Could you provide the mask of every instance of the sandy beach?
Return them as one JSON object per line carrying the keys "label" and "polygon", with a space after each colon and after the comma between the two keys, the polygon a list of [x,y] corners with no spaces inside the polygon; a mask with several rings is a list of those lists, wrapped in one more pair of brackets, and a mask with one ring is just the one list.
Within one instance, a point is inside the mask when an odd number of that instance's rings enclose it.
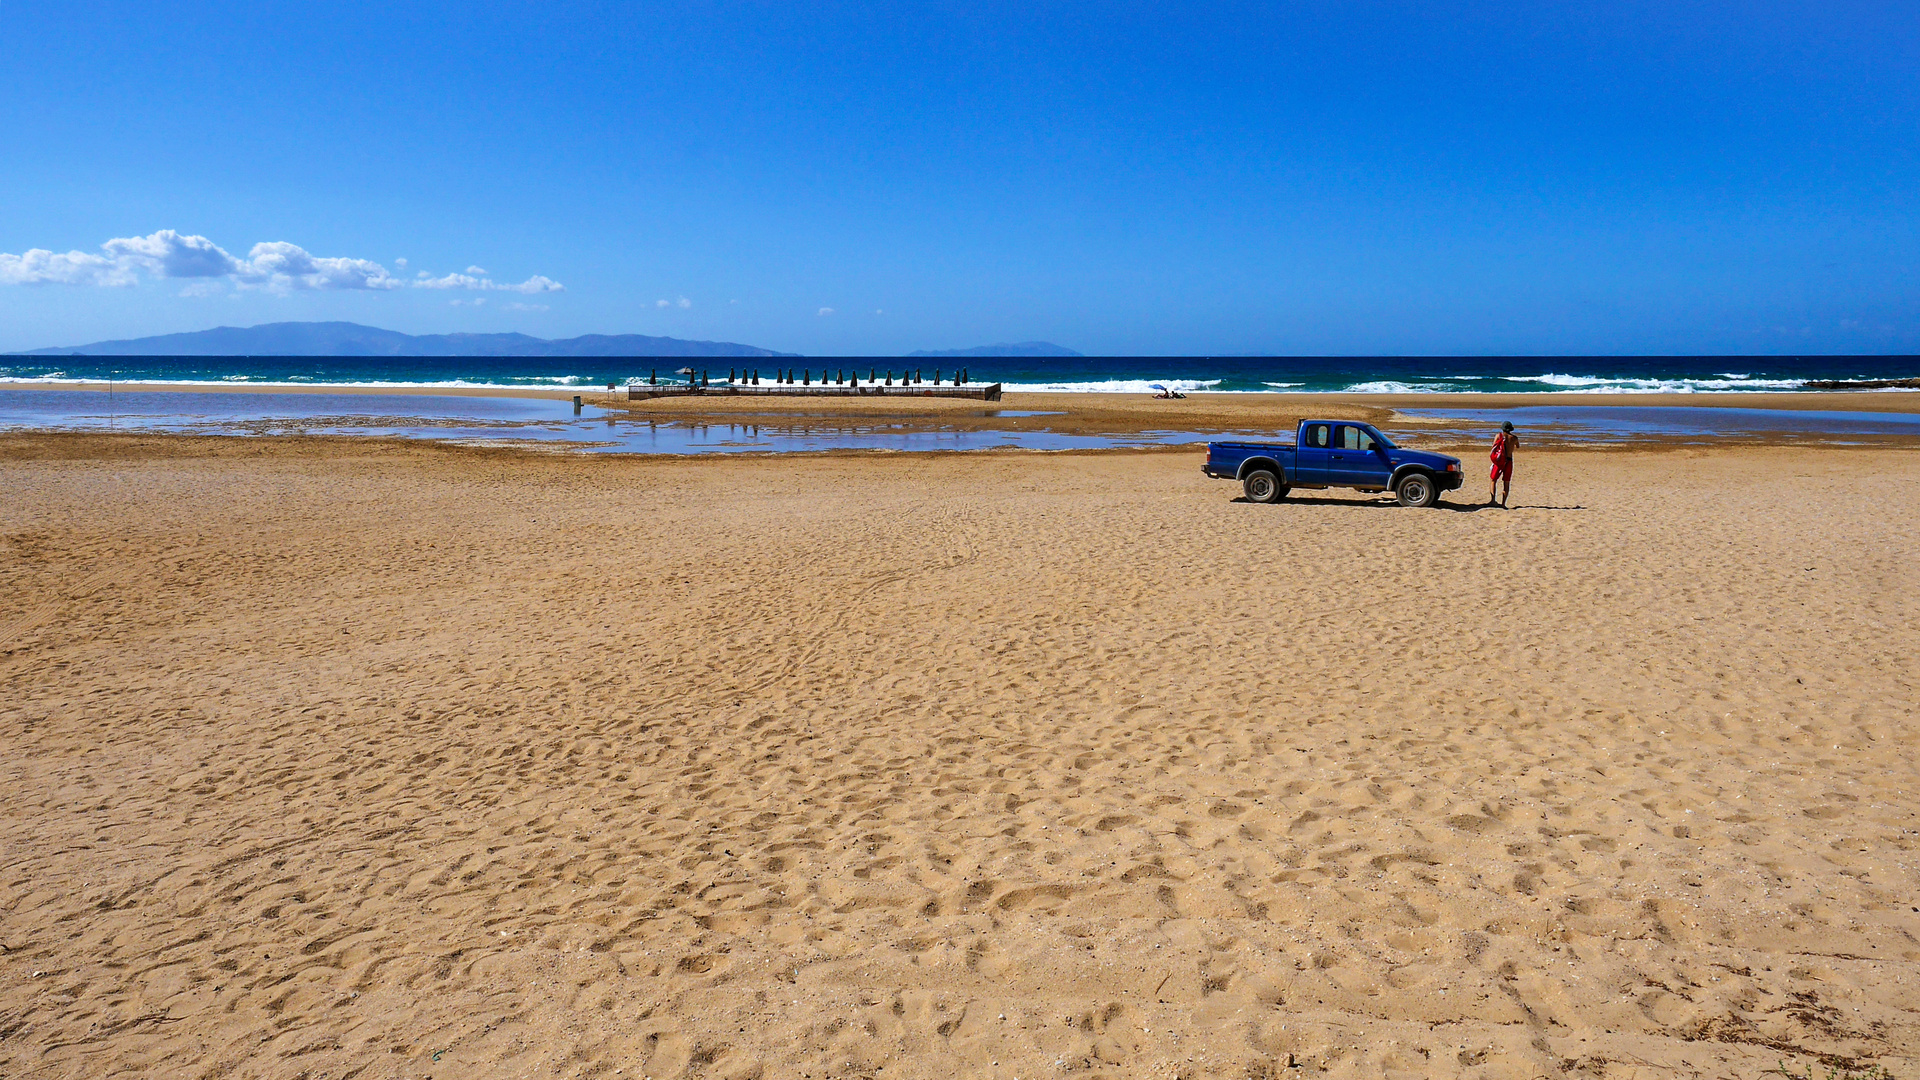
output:
{"label": "sandy beach", "polygon": [[1757,1077],[1769,1069],[1885,1066],[1896,1078],[1920,1075],[1920,770],[1915,769],[1920,452],[1904,448],[1554,451],[1522,454],[1511,510],[1473,509],[1482,471],[1443,510],[1410,510],[1349,491],[1254,506],[1184,452],[585,459],[392,441],[0,435],[0,851],[0,1075],[11,1077],[980,1077]]}

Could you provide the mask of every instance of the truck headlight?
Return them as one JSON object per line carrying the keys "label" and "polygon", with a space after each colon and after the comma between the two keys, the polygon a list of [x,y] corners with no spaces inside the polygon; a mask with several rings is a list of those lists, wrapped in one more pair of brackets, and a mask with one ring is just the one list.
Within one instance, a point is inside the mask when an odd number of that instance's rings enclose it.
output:
{"label": "truck headlight", "polygon": [[1447,466],[1447,471],[1452,472],[1456,472],[1460,470],[1460,464],[1457,462],[1450,462]]}

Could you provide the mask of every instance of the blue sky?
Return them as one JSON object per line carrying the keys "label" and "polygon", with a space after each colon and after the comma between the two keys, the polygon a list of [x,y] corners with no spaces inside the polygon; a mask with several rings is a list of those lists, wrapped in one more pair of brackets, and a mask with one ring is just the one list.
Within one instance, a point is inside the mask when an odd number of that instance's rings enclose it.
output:
{"label": "blue sky", "polygon": [[729,340],[812,354],[872,354],[1042,338],[1095,354],[1920,352],[1920,4],[1904,3],[1666,3],[937,4],[276,4],[4,3],[0,64],[0,351],[286,319],[346,319],[413,332],[642,333]]}

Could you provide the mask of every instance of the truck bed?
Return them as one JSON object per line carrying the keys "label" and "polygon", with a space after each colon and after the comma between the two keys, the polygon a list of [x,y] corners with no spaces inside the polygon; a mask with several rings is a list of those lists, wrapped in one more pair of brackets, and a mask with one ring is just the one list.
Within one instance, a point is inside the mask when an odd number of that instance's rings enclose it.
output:
{"label": "truck bed", "polygon": [[1242,463],[1250,458],[1261,457],[1273,458],[1277,461],[1290,460],[1296,451],[1295,443],[1219,441],[1208,444],[1209,456],[1202,470],[1209,476],[1228,478],[1236,477]]}

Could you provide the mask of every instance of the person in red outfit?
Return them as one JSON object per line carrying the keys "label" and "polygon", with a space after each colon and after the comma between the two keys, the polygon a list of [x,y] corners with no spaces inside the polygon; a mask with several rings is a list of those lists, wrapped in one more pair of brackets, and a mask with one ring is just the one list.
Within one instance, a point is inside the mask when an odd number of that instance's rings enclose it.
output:
{"label": "person in red outfit", "polygon": [[1503,422],[1501,431],[1495,438],[1491,452],[1490,487],[1488,505],[1495,505],[1495,488],[1501,488],[1497,505],[1505,508],[1510,490],[1513,468],[1513,455],[1518,441],[1512,422]]}

